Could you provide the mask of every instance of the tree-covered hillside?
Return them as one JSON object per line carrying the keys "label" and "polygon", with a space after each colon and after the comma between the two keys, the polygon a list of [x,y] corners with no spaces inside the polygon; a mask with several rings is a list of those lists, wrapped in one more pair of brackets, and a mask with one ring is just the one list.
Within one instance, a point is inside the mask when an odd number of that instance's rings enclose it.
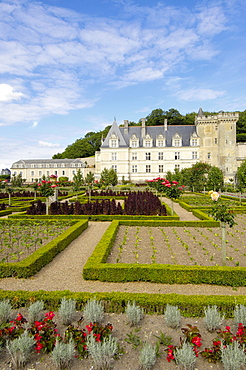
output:
{"label": "tree-covered hillside", "polygon": [[[64,152],[55,154],[52,159],[75,158],[82,158],[92,156],[94,155],[96,151],[100,149],[102,136],[105,138],[111,126],[107,126],[104,130],[97,132],[89,132],[82,138],[78,139],[72,144],[67,146]],[[178,110],[172,108],[167,111],[165,111],[160,108],[152,111],[146,118],[146,126],[156,126],[164,124],[164,119],[167,119],[169,125],[193,125],[197,114],[197,112],[188,113],[185,115],[180,114]],[[237,142],[246,142],[246,110],[240,113],[240,117],[237,123]],[[141,119],[137,122],[130,121],[129,124],[130,126],[137,125],[141,125]],[[216,114],[215,112],[204,112],[205,115],[211,115]]]}

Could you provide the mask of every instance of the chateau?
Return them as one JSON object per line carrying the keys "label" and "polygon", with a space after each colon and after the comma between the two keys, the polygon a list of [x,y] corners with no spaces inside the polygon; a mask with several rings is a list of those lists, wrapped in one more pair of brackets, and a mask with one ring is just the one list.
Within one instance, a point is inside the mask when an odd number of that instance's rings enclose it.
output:
{"label": "chateau", "polygon": [[124,127],[119,127],[115,120],[113,123],[99,151],[95,153],[95,163],[96,167],[95,172],[96,177],[100,178],[101,171],[105,168],[114,168],[118,175],[119,180],[129,180],[133,182],[144,182],[145,180],[160,176],[164,178],[168,171],[174,172],[175,168],[181,170],[184,168],[190,167],[198,161],[209,163],[210,165],[219,167],[224,173],[225,180],[234,179],[237,169],[236,123],[239,118],[239,113],[219,113],[213,116],[205,116],[201,108],[196,117],[194,125],[182,125],[172,126],[165,120],[163,126],[146,126],[144,117],[142,120],[142,126],[129,126],[127,120],[124,121]]}
{"label": "chateau", "polygon": [[201,107],[193,125],[169,125],[166,119],[161,126],[147,126],[144,117],[141,126],[130,126],[128,120],[124,120],[124,126],[120,127],[114,121],[106,137],[102,142],[100,150],[95,153],[95,157],[71,159],[21,160],[14,163],[11,168],[11,173],[16,175],[20,174],[29,182],[34,182],[36,178],[40,181],[43,176],[57,175],[58,178],[64,176],[71,180],[80,167],[84,178],[90,172],[95,173],[95,178],[100,180],[100,175],[104,168],[113,168],[117,173],[119,181],[128,180],[137,183],[160,176],[165,177],[168,171],[174,172],[175,168],[181,170],[201,161],[220,168],[223,172],[225,181],[234,180],[237,169],[246,156],[246,143],[236,143],[236,123],[239,118],[239,113],[230,113],[222,112],[215,115],[205,116]]}

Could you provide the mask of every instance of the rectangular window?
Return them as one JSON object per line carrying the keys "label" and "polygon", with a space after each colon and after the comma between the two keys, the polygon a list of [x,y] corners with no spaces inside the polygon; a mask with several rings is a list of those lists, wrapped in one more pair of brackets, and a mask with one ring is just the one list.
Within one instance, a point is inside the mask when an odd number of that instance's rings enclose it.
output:
{"label": "rectangular window", "polygon": [[164,147],[164,140],[158,140],[157,142],[157,146],[160,147]]}
{"label": "rectangular window", "polygon": [[151,147],[151,141],[149,140],[145,140],[145,147]]}
{"label": "rectangular window", "polygon": [[215,138],[214,141],[215,144],[218,144],[218,138]]}
{"label": "rectangular window", "polygon": [[197,139],[192,139],[191,144],[191,146],[197,146],[198,142]]}
{"label": "rectangular window", "polygon": [[110,153],[112,154],[111,157],[112,161],[116,161],[117,159],[117,153]]}
{"label": "rectangular window", "polygon": [[54,171],[54,174],[57,175],[58,174],[57,171]]}
{"label": "rectangular window", "polygon": [[137,160],[137,153],[132,153],[132,160]]}
{"label": "rectangular window", "polygon": [[158,155],[158,160],[163,160],[163,152],[159,152]]}
{"label": "rectangular window", "polygon": [[211,159],[211,153],[209,151],[207,154],[207,158],[210,159]]}
{"label": "rectangular window", "polygon": [[146,160],[151,160],[151,153],[146,153]]}
{"label": "rectangular window", "polygon": [[138,146],[138,142],[136,141],[131,141],[131,147],[137,148],[136,147]]}
{"label": "rectangular window", "polygon": [[175,152],[175,160],[179,160],[180,158],[180,152]]}
{"label": "rectangular window", "polygon": [[39,171],[39,176],[42,176],[42,171]]}
{"label": "rectangular window", "polygon": [[192,159],[197,159],[198,158],[197,153],[198,152],[192,152]]}
{"label": "rectangular window", "polygon": [[151,166],[150,165],[146,165],[146,173],[150,173],[151,171]]}
{"label": "rectangular window", "polygon": [[115,147],[113,148],[117,147],[117,140],[115,139],[111,139],[111,147]]}
{"label": "rectangular window", "polygon": [[63,169],[62,174],[63,177],[65,175],[65,171]]}
{"label": "rectangular window", "polygon": [[163,173],[164,171],[163,165],[159,165],[159,173]]}
{"label": "rectangular window", "polygon": [[132,173],[137,173],[137,165],[132,165]]}
{"label": "rectangular window", "polygon": [[180,139],[175,139],[174,142],[174,146],[177,147],[181,146],[180,143]]}
{"label": "rectangular window", "polygon": [[49,171],[46,171],[46,175],[49,176]]}
{"label": "rectangular window", "polygon": [[175,164],[175,169],[180,170],[180,165],[179,164]]}
{"label": "rectangular window", "polygon": [[31,176],[34,176],[34,171],[31,171]]}
{"label": "rectangular window", "polygon": [[117,172],[117,165],[112,165],[112,169],[116,172]]}

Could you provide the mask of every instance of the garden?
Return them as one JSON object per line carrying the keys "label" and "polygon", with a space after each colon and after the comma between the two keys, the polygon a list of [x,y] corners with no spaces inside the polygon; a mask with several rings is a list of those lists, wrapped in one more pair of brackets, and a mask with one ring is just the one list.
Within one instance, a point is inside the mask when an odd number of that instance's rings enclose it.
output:
{"label": "garden", "polygon": [[[144,303],[147,296],[142,298],[136,294],[136,301],[123,293],[117,300],[118,309],[114,309],[106,303],[106,292],[102,301],[98,299],[84,299],[82,303],[70,298],[68,293],[54,292],[49,301],[37,301],[35,292],[26,299],[23,292],[17,300],[18,293],[14,293],[11,299],[2,292],[0,303],[0,368],[5,370],[9,368],[30,370],[61,369],[81,369],[106,370],[112,368],[118,370],[159,369],[217,369],[240,370],[246,363],[246,355],[244,349],[246,342],[246,309],[244,296],[239,296],[228,303],[227,298],[214,297],[209,305],[204,298],[194,300],[193,307],[185,308],[193,301],[182,296],[183,302],[175,305],[176,296],[151,298],[148,304]],[[98,215],[116,215],[116,208],[120,209],[119,216],[131,215],[131,220],[118,222],[113,221],[104,236],[107,240],[107,256],[103,263],[108,266],[135,265],[155,266],[160,265],[202,267],[221,267],[222,242],[221,227],[208,214],[205,220],[192,223],[173,220],[164,222],[162,216],[166,217],[168,208],[158,202],[153,192],[139,192],[128,195],[122,193],[117,196],[125,203],[117,206],[117,198],[112,193],[105,195],[91,192],[86,202],[56,202],[49,208],[50,215],[46,215],[46,204],[39,200],[32,205],[33,209],[39,205],[44,210],[38,215],[35,211],[29,215],[24,214],[1,220],[2,231],[0,235],[1,247],[0,256],[2,264],[14,264],[27,258],[47,244],[52,243],[80,223],[80,230],[76,232],[77,237],[89,225],[79,221],[79,217],[93,214],[98,208]],[[225,198],[219,203],[230,207],[230,212],[237,209],[234,217],[236,224],[226,230],[226,268],[240,269],[246,267],[245,218],[244,210],[238,213],[239,203]],[[193,208],[215,205],[207,195],[181,195],[180,203],[185,202]],[[100,242],[95,249],[104,254]],[[149,215],[151,219],[142,221],[142,215]],[[91,271],[96,270],[96,263],[91,262]],[[60,214],[70,216],[63,220]],[[65,249],[69,242],[55,253]],[[79,207],[85,206],[82,211],[78,212]],[[71,207],[78,210],[71,213]],[[166,303],[160,303],[164,297]],[[160,310],[156,309],[159,301]],[[58,208],[64,211],[58,213]],[[110,275],[110,268],[106,271]]]}
{"label": "garden", "polygon": [[[221,231],[219,227],[172,227],[129,226],[121,225],[118,232],[112,249],[107,262],[112,263],[161,264],[180,265],[221,266]],[[235,219],[236,225],[232,228],[227,230],[226,238],[227,256],[227,266],[241,266],[246,267],[246,243],[245,239],[246,225],[246,215],[237,215]]]}
{"label": "garden", "polygon": [[147,315],[141,307],[134,301],[128,301],[122,313],[112,313],[106,312],[103,302],[93,298],[88,300],[81,306],[75,299],[63,297],[56,311],[46,310],[44,301],[31,299],[28,306],[16,308],[8,299],[0,301],[0,319],[1,369],[20,368],[41,370],[46,369],[111,369],[119,370],[126,369],[130,370],[143,369],[214,369],[240,369],[245,363],[245,357],[244,346],[246,342],[246,306],[240,304],[236,305],[231,317],[220,311],[216,305],[204,307],[204,316],[199,318],[184,317],[178,307],[167,304],[164,313],[160,315]]}

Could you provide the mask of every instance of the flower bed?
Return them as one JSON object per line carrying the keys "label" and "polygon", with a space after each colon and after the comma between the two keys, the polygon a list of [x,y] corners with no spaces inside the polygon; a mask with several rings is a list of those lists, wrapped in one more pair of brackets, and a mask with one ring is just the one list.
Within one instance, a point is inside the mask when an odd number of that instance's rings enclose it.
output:
{"label": "flower bed", "polygon": [[113,337],[117,342],[117,352],[111,363],[113,370],[135,370],[139,367],[140,359],[140,354],[146,342],[155,348],[158,355],[152,368],[156,370],[167,369],[172,370],[177,368],[177,356],[175,350],[182,347],[185,341],[190,344],[194,355],[194,364],[197,369],[213,369],[222,370],[220,343],[230,348],[236,342],[241,349],[246,341],[246,327],[238,323],[234,318],[223,320],[214,332],[208,332],[203,318],[185,318],[181,316],[178,327],[172,328],[165,315],[149,315],[143,314],[138,322],[134,325],[130,326],[129,318],[126,314],[104,313],[103,321],[99,324],[81,320],[83,311],[75,311],[70,325],[64,325],[60,312],[42,311],[39,319],[33,322],[29,321],[29,311],[24,307],[13,310],[10,318],[7,323],[1,325],[0,340],[3,347],[0,360],[1,368],[6,369],[12,359],[6,349],[6,340],[12,341],[21,335],[25,328],[34,341],[30,354],[26,362],[26,368],[40,370],[55,368],[52,356],[56,341],[65,342],[72,338],[75,345],[75,351],[72,356],[70,370],[84,370],[93,369],[95,365],[87,347],[87,339],[91,334],[95,343],[100,343],[106,338]]}

